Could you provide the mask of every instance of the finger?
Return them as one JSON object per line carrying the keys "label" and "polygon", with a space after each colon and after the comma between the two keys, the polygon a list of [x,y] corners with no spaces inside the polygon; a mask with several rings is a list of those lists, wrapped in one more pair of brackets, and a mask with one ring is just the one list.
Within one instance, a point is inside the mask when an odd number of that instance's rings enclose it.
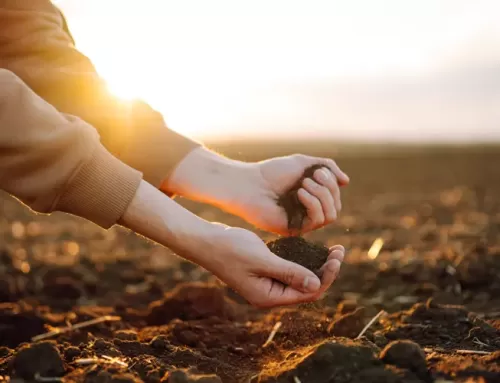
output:
{"label": "finger", "polygon": [[324,169],[317,169],[314,173],[313,177],[317,182],[327,188],[332,196],[332,197],[338,214],[341,210],[341,201],[340,188],[338,184],[337,180],[333,174],[329,171],[323,168]]}
{"label": "finger", "polygon": [[308,225],[311,230],[315,228],[323,225],[325,219],[322,207],[320,201],[303,188],[300,188],[297,193],[299,201],[303,204],[307,211],[307,220],[309,225],[306,224],[306,229]]}
{"label": "finger", "polygon": [[345,249],[344,246],[343,246],[339,244],[332,246],[329,248],[330,253],[336,250],[339,250],[343,252],[344,253],[345,253]]}
{"label": "finger", "polygon": [[289,286],[286,286],[276,281],[271,280],[267,278],[260,278],[260,279],[255,286],[261,293],[259,297],[253,302],[254,305],[261,308],[268,308],[289,305],[293,305],[316,300],[318,295],[317,293],[304,293]]}
{"label": "finger", "polygon": [[345,185],[349,184],[350,180],[347,174],[343,172],[333,159],[324,158],[320,160],[322,164],[329,168],[336,177],[340,184]]}
{"label": "finger", "polygon": [[330,223],[334,221],[337,217],[337,213],[333,196],[328,188],[317,183],[310,178],[306,178],[303,182],[303,186],[305,190],[315,197],[320,201],[322,210],[323,211],[324,221],[323,223]]}
{"label": "finger", "polygon": [[345,252],[341,250],[337,249],[333,250],[335,251],[330,252],[329,257],[328,255],[327,261],[334,259],[337,259],[341,264],[343,261],[345,256]]}
{"label": "finger", "polygon": [[289,286],[296,290],[306,293],[314,293],[318,291],[321,285],[321,282],[317,275],[308,269],[296,263],[285,260],[277,256],[273,256],[266,264],[266,268],[261,276],[272,278],[280,282],[285,286]]}
{"label": "finger", "polygon": [[322,274],[321,282],[321,286],[317,294],[319,296],[321,296],[333,283],[337,278],[340,271],[341,263],[338,259],[331,259],[326,262],[323,266],[320,271]]}
{"label": "finger", "polygon": [[305,293],[296,289],[291,286],[287,286],[277,281],[274,281],[268,278],[260,278],[255,285],[255,289],[261,292],[260,296],[253,300],[253,305],[263,308],[267,308],[279,306],[290,305],[314,301],[320,298],[325,292],[331,286],[338,276],[340,269],[340,263],[337,259],[333,259],[326,262],[322,269],[321,288],[314,293]]}

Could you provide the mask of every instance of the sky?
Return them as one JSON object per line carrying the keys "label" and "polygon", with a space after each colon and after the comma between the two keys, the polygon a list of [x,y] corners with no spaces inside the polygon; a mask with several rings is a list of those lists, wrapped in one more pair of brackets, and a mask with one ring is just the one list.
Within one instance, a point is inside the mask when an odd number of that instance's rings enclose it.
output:
{"label": "sky", "polygon": [[113,92],[123,98],[141,97],[162,113],[171,128],[194,138],[273,137],[306,138],[331,138],[368,141],[500,141],[500,1],[496,0],[323,0],[213,0],[209,1],[179,0],[61,0],[55,2],[64,12],[79,49],[91,58]]}

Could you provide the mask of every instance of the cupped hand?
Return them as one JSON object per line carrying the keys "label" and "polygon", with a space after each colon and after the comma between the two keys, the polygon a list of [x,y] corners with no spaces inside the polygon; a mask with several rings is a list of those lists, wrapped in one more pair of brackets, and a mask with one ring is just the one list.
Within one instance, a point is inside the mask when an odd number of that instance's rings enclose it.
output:
{"label": "cupped hand", "polygon": [[221,230],[211,238],[214,248],[210,250],[211,257],[200,263],[253,305],[261,308],[296,304],[317,301],[337,278],[344,255],[345,249],[339,245],[330,248],[330,254],[326,262],[321,269],[321,280],[313,272],[295,263],[283,259],[273,254],[259,237],[252,232],[238,228],[221,226]]}

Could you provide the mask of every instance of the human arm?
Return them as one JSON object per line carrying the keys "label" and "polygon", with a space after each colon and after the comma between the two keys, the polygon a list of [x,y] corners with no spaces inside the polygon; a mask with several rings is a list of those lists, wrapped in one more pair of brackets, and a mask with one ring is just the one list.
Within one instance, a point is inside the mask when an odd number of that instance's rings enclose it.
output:
{"label": "human arm", "polygon": [[298,194],[299,201],[308,209],[302,232],[307,232],[321,227],[334,221],[341,210],[340,186],[349,185],[349,178],[332,159],[298,155],[275,158],[260,162],[248,163],[227,158],[205,148],[197,148],[185,157],[160,187],[164,191],[202,202],[211,204],[243,218],[249,222],[262,229],[284,235],[290,234],[285,210],[277,204],[279,196],[286,192],[303,174],[305,169],[316,164],[325,165],[324,169],[316,170],[312,178],[304,180],[302,187]]}
{"label": "human arm", "polygon": [[343,257],[343,249],[334,249],[328,262],[324,265],[321,283],[314,273],[296,264],[284,260],[272,254],[264,243],[254,234],[245,230],[207,222],[188,211],[148,183],[142,180],[141,174],[115,158],[103,147],[95,130],[79,119],[61,114],[38,96],[21,80],[11,72],[0,69],[0,188],[13,195],[37,212],[46,213],[61,211],[85,218],[107,229],[118,222],[136,232],[173,250],[179,255],[200,265],[213,273],[253,304],[262,307],[290,304],[315,300],[329,287],[336,277]]}
{"label": "human arm", "polygon": [[315,301],[328,289],[337,277],[344,254],[343,246],[332,246],[329,258],[322,268],[321,280],[309,270],[295,263],[287,261],[273,254],[258,236],[249,231],[203,220],[190,212],[172,200],[167,198],[158,190],[147,183],[142,182],[132,202],[119,223],[128,228],[156,242],[169,247],[179,255],[203,267],[211,272],[255,306],[260,307],[269,307]]}
{"label": "human arm", "polygon": [[109,153],[100,142],[96,131],[86,123],[74,117],[62,114],[35,94],[24,82],[11,72],[0,68],[0,188],[15,196],[35,211],[43,213],[61,211],[85,218],[105,228],[114,225],[124,212],[135,194],[142,177],[141,173],[124,164]]}
{"label": "human arm", "polygon": [[97,130],[103,144],[110,153],[133,168],[142,172],[145,180],[157,187],[167,178],[179,161],[200,144],[175,132],[167,127],[162,115],[143,102],[137,100],[125,102],[116,97],[109,92],[105,82],[98,74],[91,61],[76,48],[68,31],[64,29],[64,18],[50,0],[5,0],[0,3],[0,66],[9,70],[19,77],[42,98],[55,107],[59,112],[79,117]]}

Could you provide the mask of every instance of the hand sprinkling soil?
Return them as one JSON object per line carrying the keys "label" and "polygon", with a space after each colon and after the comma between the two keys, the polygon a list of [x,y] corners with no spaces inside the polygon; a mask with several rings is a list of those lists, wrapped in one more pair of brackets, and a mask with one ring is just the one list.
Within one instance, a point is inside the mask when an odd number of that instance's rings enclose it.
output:
{"label": "hand sprinkling soil", "polygon": [[[280,257],[304,266],[319,276],[321,276],[320,269],[326,261],[330,252],[327,247],[321,245],[317,245],[307,241],[303,238],[299,236],[291,236],[293,237],[281,238],[267,243],[268,248],[275,254]],[[307,215],[307,211],[298,198],[297,192],[300,189],[305,178],[311,178],[316,170],[325,167],[322,165],[313,165],[305,170],[302,177],[285,193],[278,199],[278,205],[284,208],[288,218],[288,227],[290,231],[301,231],[304,220]]]}

